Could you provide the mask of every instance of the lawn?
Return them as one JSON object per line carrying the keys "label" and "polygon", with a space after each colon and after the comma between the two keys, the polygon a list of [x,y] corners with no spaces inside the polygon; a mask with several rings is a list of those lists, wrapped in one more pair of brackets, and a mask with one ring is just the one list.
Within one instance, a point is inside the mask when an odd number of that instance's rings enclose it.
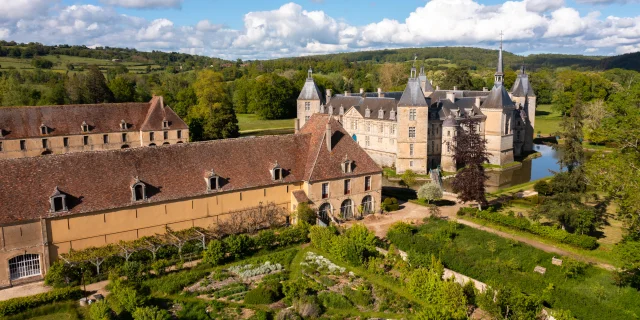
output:
{"label": "lawn", "polygon": [[535,128],[535,134],[537,135],[539,131],[542,136],[548,136],[560,130],[560,123],[562,120],[561,114],[559,112],[552,110],[552,105],[538,105],[536,109]]}
{"label": "lawn", "polygon": [[294,129],[294,119],[267,120],[260,119],[257,115],[253,114],[237,114],[237,116],[241,133],[255,132],[272,130],[283,129]]}

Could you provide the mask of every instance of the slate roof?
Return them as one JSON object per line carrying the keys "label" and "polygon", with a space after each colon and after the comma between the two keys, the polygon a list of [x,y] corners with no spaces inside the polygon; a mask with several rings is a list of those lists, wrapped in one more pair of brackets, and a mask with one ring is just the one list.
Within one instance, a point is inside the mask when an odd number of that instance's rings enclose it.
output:
{"label": "slate roof", "polygon": [[323,100],[322,95],[313,78],[307,78],[298,98],[300,100]]}
{"label": "slate roof", "polygon": [[433,92],[434,90],[429,80],[426,76],[426,74],[423,67],[420,68],[420,73],[418,77],[418,78],[422,84],[423,81],[425,84],[425,92]]}
{"label": "slate roof", "polygon": [[492,89],[482,105],[481,106],[482,109],[502,109],[506,107],[515,107],[515,106],[504,86],[500,84],[496,84]]}
{"label": "slate roof", "polygon": [[334,114],[337,114],[338,110],[339,110],[340,106],[343,106],[345,112],[353,106],[359,106],[362,102],[363,98],[359,96],[351,96],[337,95],[333,96],[325,106],[325,113],[329,112],[327,107],[332,106],[334,110]]}
{"label": "slate roof", "polygon": [[[381,170],[336,121],[326,115],[314,114],[299,134],[230,139],[165,146],[153,148],[138,148],[104,151],[72,153],[47,156],[0,160],[0,225],[55,216],[61,216],[136,206],[138,202],[132,202],[130,188],[135,177],[147,185],[147,200],[142,203],[154,203],[195,197],[208,194],[204,177],[213,169],[221,178],[221,192],[247,189],[308,180],[326,180],[381,172]],[[68,211],[59,213],[50,213],[49,197],[57,188],[66,195]],[[353,173],[343,174],[340,164],[345,155],[356,162]],[[269,171],[276,162],[284,169],[283,181],[273,181]],[[331,124],[333,149],[330,153],[323,142],[326,123]]]}
{"label": "slate roof", "polygon": [[428,106],[421,88],[419,80],[416,78],[409,78],[407,85],[403,93],[401,98],[398,103],[398,106]]}
{"label": "slate roof", "polygon": [[513,95],[519,97],[523,97],[527,96],[531,97],[535,96],[533,89],[529,81],[528,76],[525,71],[524,66],[523,66],[515,81],[511,91]]}
{"label": "slate roof", "polygon": [[[395,110],[397,113],[396,107],[396,103],[395,99],[391,98],[365,98],[360,106],[353,107],[360,113],[363,118],[365,118],[367,107],[370,111],[370,115],[369,119],[373,119],[386,120],[396,121],[396,119],[390,119],[391,110]],[[379,119],[379,112],[381,109],[383,112],[383,117]]]}
{"label": "slate roof", "polygon": [[[0,108],[0,128],[3,132],[4,139],[19,139],[37,137],[41,137],[40,127],[43,123],[49,130],[48,136],[54,136],[84,134],[81,127],[83,122],[87,123],[90,129],[89,133],[102,133],[126,131],[153,130],[162,130],[162,122],[165,117],[170,123],[170,129],[188,129],[187,125],[167,106],[163,106],[162,97],[154,97],[150,102],[142,103],[87,104],[83,105],[39,106],[11,107]],[[127,129],[122,130],[120,126],[122,119],[127,123]]]}

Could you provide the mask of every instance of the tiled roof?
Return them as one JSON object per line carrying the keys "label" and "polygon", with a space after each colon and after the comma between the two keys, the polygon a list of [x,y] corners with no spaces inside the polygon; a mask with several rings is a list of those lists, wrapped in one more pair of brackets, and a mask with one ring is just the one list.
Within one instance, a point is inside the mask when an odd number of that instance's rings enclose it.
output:
{"label": "tiled roof", "polygon": [[310,200],[304,190],[296,190],[292,192],[292,193],[294,197],[298,203],[306,203],[310,202]]}
{"label": "tiled roof", "polygon": [[[212,170],[221,177],[221,192],[268,186],[302,181],[311,176],[315,179],[332,179],[346,176],[380,172],[380,168],[369,157],[346,133],[336,120],[330,120],[334,150],[328,153],[323,138],[328,116],[315,114],[303,128],[300,134],[231,139],[148,148],[136,148],[119,150],[72,153],[39,157],[0,160],[0,224],[32,220],[53,215],[60,216],[120,208],[138,205],[132,201],[131,185],[136,177],[147,185],[148,204],[200,196],[208,193],[204,177]],[[49,198],[56,188],[66,195],[68,208],[67,212],[51,214]],[[354,173],[342,174],[340,163],[346,153],[355,163]],[[284,169],[283,181],[273,181],[269,171],[276,162]]]}
{"label": "tiled roof", "polygon": [[[81,126],[84,121],[89,125],[90,133],[103,133],[123,131],[156,130],[162,130],[162,121],[165,116],[170,122],[170,129],[185,129],[189,127],[168,107],[162,107],[162,97],[155,97],[148,103],[124,103],[48,106],[5,107],[0,109],[0,127],[5,139],[21,139],[41,136],[40,127],[43,123],[49,130],[49,136],[83,134]],[[127,124],[127,129],[122,130],[120,126],[123,119]]]}

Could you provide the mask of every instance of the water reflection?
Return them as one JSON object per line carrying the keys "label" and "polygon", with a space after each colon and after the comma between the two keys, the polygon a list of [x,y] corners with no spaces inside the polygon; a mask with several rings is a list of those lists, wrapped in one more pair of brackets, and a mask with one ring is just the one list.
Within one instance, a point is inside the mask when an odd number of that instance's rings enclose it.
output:
{"label": "water reflection", "polygon": [[[538,158],[531,160],[522,161],[522,165],[501,171],[492,171],[487,173],[489,178],[486,184],[488,192],[493,192],[497,190],[539,179],[551,176],[553,171],[560,171],[560,167],[558,163],[558,159],[562,154],[561,150],[556,151],[550,146],[542,144],[534,144],[534,150],[542,155]],[[383,179],[383,185],[388,186],[399,186],[398,182],[393,182]],[[444,180],[444,186],[445,190],[450,191],[450,184],[452,180]]]}

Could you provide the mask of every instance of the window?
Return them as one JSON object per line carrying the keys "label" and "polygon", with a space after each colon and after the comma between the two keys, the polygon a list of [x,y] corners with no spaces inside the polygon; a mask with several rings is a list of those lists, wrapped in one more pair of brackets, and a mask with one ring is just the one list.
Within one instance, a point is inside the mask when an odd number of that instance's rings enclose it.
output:
{"label": "window", "polygon": [[212,169],[211,171],[206,178],[207,186],[207,190],[210,191],[215,191],[219,190],[220,185],[219,182],[219,177]]}
{"label": "window", "polygon": [[390,113],[390,120],[395,120],[395,114],[396,114],[395,110],[391,110]]}
{"label": "window", "polygon": [[89,137],[87,136],[83,136],[83,145],[85,145],[85,146],[89,144]]}
{"label": "window", "polygon": [[305,121],[309,121],[310,117],[311,116],[305,116]]}
{"label": "window", "polygon": [[350,219],[353,218],[353,201],[349,199],[348,199],[344,201],[343,202],[341,206],[341,211],[340,211],[342,218],[346,219]]}
{"label": "window", "polygon": [[127,123],[123,120],[121,120],[120,127],[121,130],[126,130],[127,128]]}
{"label": "window", "polygon": [[520,139],[520,131],[516,131],[516,141],[519,141]]}
{"label": "window", "polygon": [[3,149],[2,141],[0,141],[0,152],[4,150]]}
{"label": "window", "polygon": [[106,134],[104,134],[103,137],[103,144],[108,144],[109,142],[109,136]]}
{"label": "window", "polygon": [[414,165],[413,161],[410,161],[409,164],[410,167],[413,167],[413,163]]}
{"label": "window", "polygon": [[46,139],[42,139],[42,148],[47,149],[48,147],[48,140]]}
{"label": "window", "polygon": [[63,140],[63,147],[65,147],[65,148],[69,146],[69,139],[68,137],[64,137]]}
{"label": "window", "polygon": [[182,132],[183,131],[179,130],[177,132],[177,138],[180,139],[182,138]]}
{"label": "window", "polygon": [[82,132],[85,133],[89,131],[89,127],[87,123],[84,120],[81,126]]}
{"label": "window", "polygon": [[365,116],[366,118],[370,118],[370,109],[367,107],[365,110]]}
{"label": "window", "polygon": [[169,128],[169,121],[165,119],[163,121],[163,129]]}
{"label": "window", "polygon": [[168,131],[164,131],[163,134],[163,139],[166,140],[168,139]]}
{"label": "window", "polygon": [[49,134],[48,133],[48,129],[43,123],[40,128],[42,136],[43,135]]}
{"label": "window", "polygon": [[319,218],[324,222],[328,222],[329,220],[329,216],[332,210],[331,206],[329,203],[325,203],[321,205],[318,211]]}
{"label": "window", "polygon": [[133,184],[132,189],[132,200],[135,201],[141,201],[146,200],[146,188],[145,184],[141,182],[136,178],[136,182]]}
{"label": "window", "polygon": [[326,199],[329,198],[329,183],[323,183],[322,186],[322,191],[321,189],[322,195],[322,199]]}
{"label": "window", "polygon": [[395,134],[396,129],[396,125],[392,125],[390,128],[390,132],[391,134]]}
{"label": "window", "polygon": [[352,120],[351,123],[351,129],[354,130],[356,129],[356,120]]}
{"label": "window", "polygon": [[368,146],[366,147],[370,146],[370,138],[371,137],[367,136],[365,138],[365,146]]}
{"label": "window", "polygon": [[381,137],[378,138],[378,143],[382,144],[381,143],[383,142],[383,138]]}
{"label": "window", "polygon": [[363,198],[361,206],[362,206],[362,214],[369,214],[373,213],[373,204],[372,197],[369,195],[368,195]]}
{"label": "window", "polygon": [[447,130],[447,136],[450,136],[451,135],[450,132],[451,134],[450,130]]}
{"label": "window", "polygon": [[10,279],[15,280],[32,276],[36,276],[41,274],[40,265],[40,260],[39,255],[35,254],[27,254],[23,255],[17,256],[9,260]]}
{"label": "window", "polygon": [[154,132],[150,132],[149,135],[150,141],[154,141],[155,140],[155,136]]}
{"label": "window", "polygon": [[122,142],[127,142],[127,133],[122,133],[121,138]]}
{"label": "window", "polygon": [[414,156],[414,144],[410,144],[409,146],[409,150],[410,156]]}
{"label": "window", "polygon": [[378,117],[379,119],[383,119],[384,117],[384,112],[381,108],[378,112]]}
{"label": "window", "polygon": [[304,103],[305,111],[310,111],[310,102],[306,102]]}
{"label": "window", "polygon": [[409,120],[413,120],[412,121],[416,120],[416,109],[410,109],[409,114]]}
{"label": "window", "polygon": [[67,211],[66,196],[65,194],[61,193],[57,187],[56,187],[54,192],[50,198],[50,212],[54,213],[56,212],[60,212]]}
{"label": "window", "polygon": [[416,136],[416,131],[415,127],[409,127],[409,138],[415,138]]}
{"label": "window", "polygon": [[380,133],[384,133],[384,126],[385,125],[381,124],[379,126],[379,131]]}
{"label": "window", "polygon": [[371,132],[371,124],[370,122],[366,122],[366,130],[367,132]]}
{"label": "window", "polygon": [[344,107],[341,105],[339,109],[339,114],[342,115],[344,114]]}
{"label": "window", "polygon": [[347,195],[351,193],[351,181],[350,179],[346,179],[345,181],[344,179],[344,194]]}
{"label": "window", "polygon": [[370,176],[366,176],[364,181],[365,187],[365,191],[370,191],[371,189],[371,178]]}
{"label": "window", "polygon": [[345,155],[345,157],[342,163],[342,169],[343,173],[351,173],[352,171],[353,165],[353,161],[349,160]]}
{"label": "window", "polygon": [[25,149],[26,151],[26,141],[24,140],[20,140],[20,150],[24,151]]}
{"label": "window", "polygon": [[390,138],[390,144],[394,145],[395,143],[395,139],[394,138]]}
{"label": "window", "polygon": [[272,179],[276,181],[283,179],[283,173],[282,169],[276,161],[275,165],[274,166],[270,171],[272,176]]}

